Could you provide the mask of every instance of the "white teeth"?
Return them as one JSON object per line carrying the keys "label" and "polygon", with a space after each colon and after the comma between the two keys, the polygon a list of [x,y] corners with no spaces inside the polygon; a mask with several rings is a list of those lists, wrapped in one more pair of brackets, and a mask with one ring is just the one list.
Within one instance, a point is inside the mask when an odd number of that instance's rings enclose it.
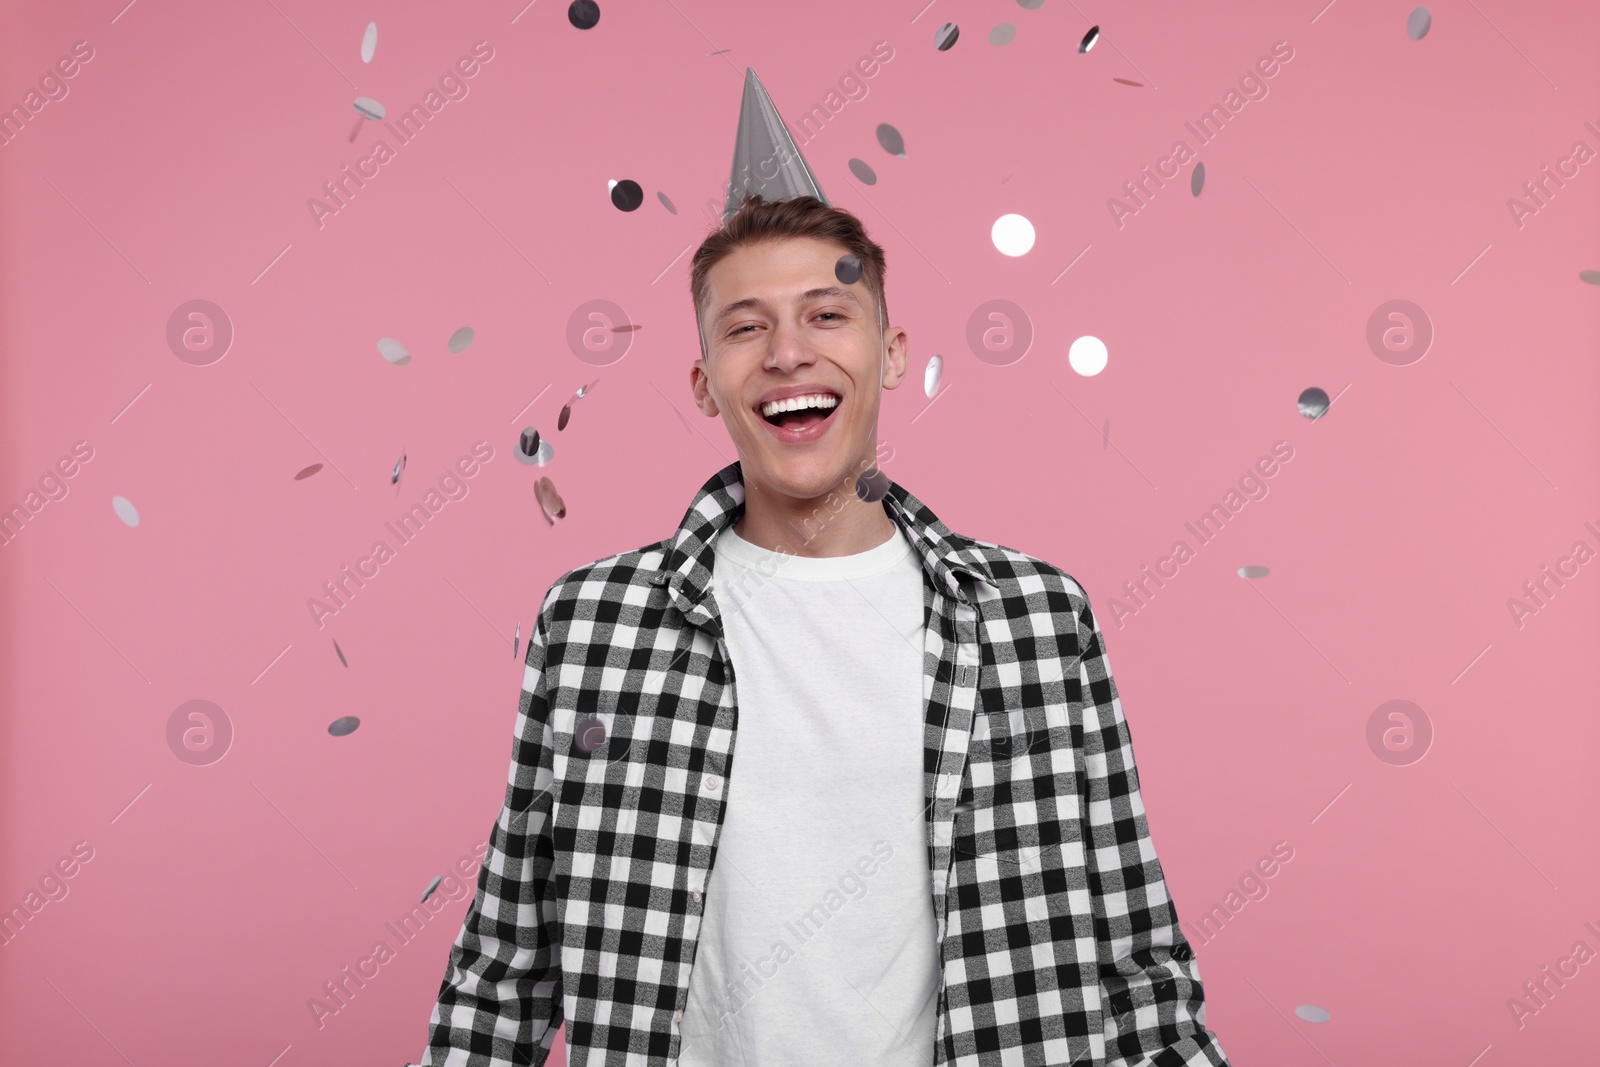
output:
{"label": "white teeth", "polygon": [[835,407],[839,402],[839,398],[826,394],[812,394],[769,403],[760,407],[760,411],[763,416],[769,418],[779,413],[813,407],[825,410]]}

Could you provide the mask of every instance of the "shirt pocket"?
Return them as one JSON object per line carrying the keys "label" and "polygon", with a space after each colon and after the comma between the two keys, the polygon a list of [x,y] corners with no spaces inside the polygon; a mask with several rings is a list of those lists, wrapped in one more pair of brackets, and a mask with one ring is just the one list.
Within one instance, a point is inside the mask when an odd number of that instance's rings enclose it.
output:
{"label": "shirt pocket", "polygon": [[1068,834],[1063,822],[1077,810],[1073,764],[1074,757],[1069,730],[1062,723],[1062,709],[1042,706],[1002,708],[976,712],[962,789],[955,816],[953,842],[956,855],[983,859],[1004,869],[1043,870],[1061,865],[1060,845]]}

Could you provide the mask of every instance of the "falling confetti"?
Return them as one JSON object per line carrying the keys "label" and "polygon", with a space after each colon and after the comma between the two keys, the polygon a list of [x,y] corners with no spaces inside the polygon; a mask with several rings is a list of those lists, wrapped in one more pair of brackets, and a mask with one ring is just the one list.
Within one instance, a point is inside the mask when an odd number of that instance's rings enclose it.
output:
{"label": "falling confetti", "polygon": [[937,30],[935,42],[936,49],[942,52],[947,51],[957,42],[959,35],[959,27],[953,23],[946,23]]}
{"label": "falling confetti", "polygon": [[516,627],[513,645],[514,659],[518,658],[518,652],[520,645],[520,619]]}
{"label": "falling confetti", "polygon": [[567,13],[570,23],[576,28],[582,30],[592,29],[598,22],[600,17],[599,5],[594,0],[575,0],[569,5]]}
{"label": "falling confetti", "polygon": [[306,467],[300,471],[294,476],[294,480],[303,480],[312,476],[322,469],[323,464],[319,462]]}
{"label": "falling confetti", "polygon": [[137,527],[140,523],[140,516],[135,506],[128,500],[120,495],[113,498],[112,505],[115,513],[128,527]]}
{"label": "falling confetti", "polygon": [[885,123],[880,123],[876,129],[876,137],[881,147],[887,152],[905,159],[906,153],[903,138],[899,131],[892,125]]}
{"label": "falling confetti", "polygon": [[404,450],[402,456],[397,462],[392,473],[391,480],[391,484],[397,485],[402,471],[407,461],[407,457]]}
{"label": "falling confetti", "polygon": [[658,199],[669,212],[675,215],[678,213],[671,200],[667,197],[665,193],[658,191],[657,195]]}
{"label": "falling confetti", "polygon": [[1584,270],[1579,273],[1580,280],[1586,283],[1594,285],[1600,285],[1600,270],[1594,270]]}
{"label": "falling confetti", "polygon": [[606,741],[606,731],[603,721],[594,716],[589,716],[577,724],[574,730],[574,747],[583,754],[592,754]]}
{"label": "falling confetti", "polygon": [[459,354],[467,349],[472,344],[475,337],[475,332],[470,326],[463,326],[452,333],[447,343],[448,350],[454,354]]}
{"label": "falling confetti", "polygon": [[574,399],[578,399],[584,397],[588,391],[590,389],[598,382],[598,378],[597,380],[580,387],[575,394]]}
{"label": "falling confetti", "polygon": [[1108,350],[1103,341],[1096,337],[1085,335],[1074,340],[1069,348],[1069,364],[1075,372],[1083,376],[1096,376],[1104,370],[1108,361]]}
{"label": "falling confetti", "polygon": [[1027,218],[1019,214],[1011,213],[999,217],[991,227],[991,239],[994,245],[1002,254],[1015,257],[1026,254],[1034,245],[1036,236],[1034,227]]}
{"label": "falling confetti", "polygon": [[1258,565],[1247,565],[1239,568],[1237,572],[1241,578],[1250,579],[1261,578],[1267,576],[1270,572],[1267,567]]}
{"label": "falling confetti", "polygon": [[529,427],[522,432],[519,442],[519,448],[523,455],[531,457],[538,453],[540,442],[540,436],[535,428]]}
{"label": "falling confetti", "polygon": [[989,34],[989,40],[992,45],[1003,46],[1009,43],[1014,39],[1016,31],[1014,25],[1010,23],[1000,23],[993,27]]}
{"label": "falling confetti", "polygon": [[425,903],[437,889],[442,880],[442,876],[436,875],[428,885],[418,903]]}
{"label": "falling confetti", "polygon": [[1315,1023],[1327,1023],[1331,1017],[1327,1010],[1318,1006],[1306,1004],[1295,1007],[1295,1015],[1305,1021]]}
{"label": "falling confetti", "polygon": [[535,487],[535,496],[548,522],[553,526],[557,519],[565,518],[566,511],[565,506],[552,481],[547,477],[541,477]]}
{"label": "falling confetti", "polygon": [[400,366],[407,365],[411,360],[411,356],[406,347],[396,340],[389,338],[382,338],[377,343],[378,350],[385,360],[393,365]]}
{"label": "falling confetti", "polygon": [[348,663],[336,639],[332,641],[340,662],[348,669]]}
{"label": "falling confetti", "polygon": [[1431,27],[1431,14],[1426,7],[1418,7],[1411,12],[1407,20],[1407,33],[1414,40],[1421,40],[1429,31]]}
{"label": "falling confetti", "polygon": [[382,120],[386,113],[382,105],[374,99],[366,97],[358,97],[353,103],[359,117],[347,140],[354,142],[364,122]]}
{"label": "falling confetti", "polygon": [[328,728],[328,732],[334,736],[345,736],[350,734],[358,728],[360,721],[357,716],[344,716],[333,721]]}
{"label": "falling confetti", "polygon": [[1084,54],[1091,50],[1098,41],[1099,33],[1099,27],[1096,25],[1091,27],[1079,43],[1078,50],[1080,54]]}
{"label": "falling confetti", "polygon": [[863,273],[863,267],[860,259],[852,254],[847,254],[840,257],[836,262],[835,271],[836,278],[842,283],[848,285],[859,281]]}
{"label": "falling confetti", "polygon": [[623,324],[611,327],[613,333],[620,333],[633,332],[642,329],[642,324]]}
{"label": "falling confetti", "polygon": [[369,22],[363,35],[360,48],[360,54],[363,63],[370,63],[374,54],[377,41],[377,27],[375,22]]}
{"label": "falling confetti", "polygon": [[1326,413],[1330,403],[1328,395],[1324,390],[1318,387],[1310,387],[1303,391],[1299,396],[1297,401],[1299,413],[1308,419],[1316,420]]}
{"label": "falling confetti", "polygon": [[875,172],[868,164],[857,158],[851,158],[848,162],[848,166],[853,175],[865,185],[875,185],[877,180]]}
{"label": "falling confetti", "polygon": [[881,501],[888,491],[889,485],[889,478],[875,467],[857,477],[855,489],[857,497],[866,503],[875,503]]}
{"label": "falling confetti", "polygon": [[1192,196],[1199,196],[1205,181],[1205,166],[1203,161],[1197,163],[1191,175],[1190,187]]}
{"label": "falling confetti", "polygon": [[632,212],[643,204],[643,192],[641,186],[630,178],[615,183],[610,190],[610,197],[614,206],[625,212]]}
{"label": "falling confetti", "polygon": [[1118,83],[1135,87],[1143,87],[1143,83],[1138,82],[1123,78],[1115,77],[1111,80]]}
{"label": "falling confetti", "polygon": [[924,379],[924,390],[927,397],[932,398],[937,388],[941,377],[942,367],[942,355],[936,354],[929,359],[925,370]]}
{"label": "falling confetti", "polygon": [[572,404],[570,400],[563,407],[558,418],[558,432],[564,430],[569,422]]}

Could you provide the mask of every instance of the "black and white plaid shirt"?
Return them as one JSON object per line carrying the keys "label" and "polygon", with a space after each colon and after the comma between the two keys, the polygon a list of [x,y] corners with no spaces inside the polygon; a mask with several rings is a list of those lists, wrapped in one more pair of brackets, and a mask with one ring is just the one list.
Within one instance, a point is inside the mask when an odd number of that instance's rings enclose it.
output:
{"label": "black and white plaid shirt", "polygon": [[[1203,988],[1148,832],[1130,738],[1097,624],[1084,589],[1066,572],[1016,550],[955,534],[915,497],[891,481],[882,505],[915,547],[924,575],[923,683],[927,859],[941,964],[934,1067],[1227,1067],[1225,1053],[1204,1023]],[[671,538],[568,571],[551,585],[530,638],[506,796],[431,1018],[427,1066],[542,1067],[564,1022],[571,1064],[666,1067],[679,1057],[681,1021],[736,748],[737,705],[719,608],[710,588],[715,536],[744,512],[744,485],[737,461],[704,483]]]}

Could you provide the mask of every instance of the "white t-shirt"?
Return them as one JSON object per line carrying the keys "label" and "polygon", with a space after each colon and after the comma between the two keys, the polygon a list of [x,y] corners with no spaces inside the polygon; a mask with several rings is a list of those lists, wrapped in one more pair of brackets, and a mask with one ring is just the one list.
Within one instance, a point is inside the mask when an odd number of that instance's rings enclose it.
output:
{"label": "white t-shirt", "polygon": [[733,667],[739,718],[715,865],[705,892],[703,916],[681,1029],[680,1067],[924,1067],[933,1062],[939,969],[924,816],[923,571],[901,529],[876,548],[844,557],[808,558],[774,552],[740,538],[729,526],[716,537],[712,582]]}

